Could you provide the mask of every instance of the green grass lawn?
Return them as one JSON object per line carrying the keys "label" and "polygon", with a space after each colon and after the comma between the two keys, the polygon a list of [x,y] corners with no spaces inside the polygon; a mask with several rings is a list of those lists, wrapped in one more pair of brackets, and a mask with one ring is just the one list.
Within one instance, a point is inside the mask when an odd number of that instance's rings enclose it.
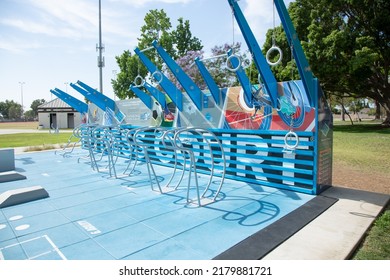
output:
{"label": "green grass lawn", "polygon": [[[370,122],[356,123],[352,125],[340,122],[336,122],[334,128],[334,134],[333,157],[335,161],[341,161],[353,167],[357,167],[361,170],[378,174],[388,174],[390,169],[390,128],[384,127],[379,122]],[[361,245],[352,257],[353,260],[390,260],[390,204],[386,209],[376,220]]]}
{"label": "green grass lawn", "polygon": [[347,124],[341,124],[336,122],[334,128],[334,139],[333,152],[334,160],[343,162],[354,167],[358,167],[360,170],[371,171],[382,173],[388,173],[390,169],[390,128],[384,127],[379,123],[373,122],[366,122],[353,125]]}
{"label": "green grass lawn", "polygon": [[364,241],[358,249],[355,254],[352,258],[354,260],[390,260],[390,205],[388,205],[386,210],[374,223],[371,229],[368,233]]}

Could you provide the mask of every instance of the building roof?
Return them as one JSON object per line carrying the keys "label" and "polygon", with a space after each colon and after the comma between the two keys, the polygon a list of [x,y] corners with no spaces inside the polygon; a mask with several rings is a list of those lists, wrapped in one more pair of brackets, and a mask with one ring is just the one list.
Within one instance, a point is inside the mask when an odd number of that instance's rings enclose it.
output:
{"label": "building roof", "polygon": [[38,109],[42,109],[63,108],[72,108],[72,107],[62,100],[58,98],[56,98],[52,100],[43,104],[38,106]]}

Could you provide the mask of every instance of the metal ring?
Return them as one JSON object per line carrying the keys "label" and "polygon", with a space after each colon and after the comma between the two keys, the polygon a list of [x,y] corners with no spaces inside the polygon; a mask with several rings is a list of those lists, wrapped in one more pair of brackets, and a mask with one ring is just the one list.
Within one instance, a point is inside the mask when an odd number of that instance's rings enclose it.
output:
{"label": "metal ring", "polygon": [[[156,70],[157,71],[154,71],[151,75],[157,84],[160,84],[163,80],[163,75],[160,71]],[[158,80],[155,75],[159,76],[157,75],[159,75],[160,78]]]}
{"label": "metal ring", "polygon": [[[275,45],[274,45],[267,51],[266,55],[266,59],[268,64],[272,66],[274,66],[278,65],[281,61],[283,56],[282,51],[280,48]],[[271,62],[269,58],[271,52],[275,50],[279,53],[279,59],[275,62]]]}
{"label": "metal ring", "polygon": [[[234,54],[233,54],[229,56],[228,56],[226,60],[226,68],[231,71],[234,72],[238,71],[241,66],[241,61],[240,57]],[[237,67],[233,68],[232,69],[229,65],[229,61],[230,62],[230,64],[231,64],[230,60],[233,58],[237,58],[239,63],[238,63]]]}
{"label": "metal ring", "polygon": [[[298,135],[294,132],[293,131],[289,131],[285,136],[284,139],[285,147],[290,150],[295,150],[299,144],[299,139]],[[295,138],[295,143],[292,145],[288,144],[288,138]]]}
{"label": "metal ring", "polygon": [[139,75],[137,75],[134,80],[133,82],[135,86],[135,87],[139,88],[137,87],[142,87],[145,83],[145,81],[143,77]]}

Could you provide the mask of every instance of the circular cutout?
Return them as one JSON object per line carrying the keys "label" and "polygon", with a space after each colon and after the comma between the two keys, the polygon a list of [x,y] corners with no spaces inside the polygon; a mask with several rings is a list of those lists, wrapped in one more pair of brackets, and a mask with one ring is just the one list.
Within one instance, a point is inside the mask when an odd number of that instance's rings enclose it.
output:
{"label": "circular cutout", "polygon": [[[268,64],[272,66],[274,66],[278,65],[281,61],[283,56],[282,51],[280,48],[275,45],[274,45],[267,51],[266,55],[266,59]],[[274,62],[270,61],[270,57],[269,59],[270,54],[274,51],[277,51],[279,53],[279,57],[277,61]]]}

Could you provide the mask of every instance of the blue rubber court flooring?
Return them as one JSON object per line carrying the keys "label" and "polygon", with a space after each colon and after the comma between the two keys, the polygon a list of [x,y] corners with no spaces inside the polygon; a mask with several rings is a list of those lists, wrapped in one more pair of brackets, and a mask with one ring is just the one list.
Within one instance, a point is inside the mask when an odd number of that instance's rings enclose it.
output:
{"label": "blue rubber court flooring", "polygon": [[[0,183],[0,193],[9,190],[40,185],[50,194],[47,198],[0,209],[0,259],[11,260],[37,259],[52,260],[63,259],[88,260],[133,259],[139,260],[150,259],[191,260],[202,259],[211,259],[243,240],[311,200],[314,196],[231,180],[225,180],[219,199],[215,202],[201,207],[186,202],[186,188],[182,187],[169,193],[162,193],[152,190],[148,179],[145,164],[137,167],[137,174],[132,176],[122,176],[116,179],[109,176],[108,171],[95,172],[85,160],[78,161],[79,157],[85,155],[85,151],[77,150],[70,156],[65,158],[51,151],[20,154],[16,156],[16,171],[26,176],[26,180]],[[155,165],[156,172],[163,184],[173,170]]]}

